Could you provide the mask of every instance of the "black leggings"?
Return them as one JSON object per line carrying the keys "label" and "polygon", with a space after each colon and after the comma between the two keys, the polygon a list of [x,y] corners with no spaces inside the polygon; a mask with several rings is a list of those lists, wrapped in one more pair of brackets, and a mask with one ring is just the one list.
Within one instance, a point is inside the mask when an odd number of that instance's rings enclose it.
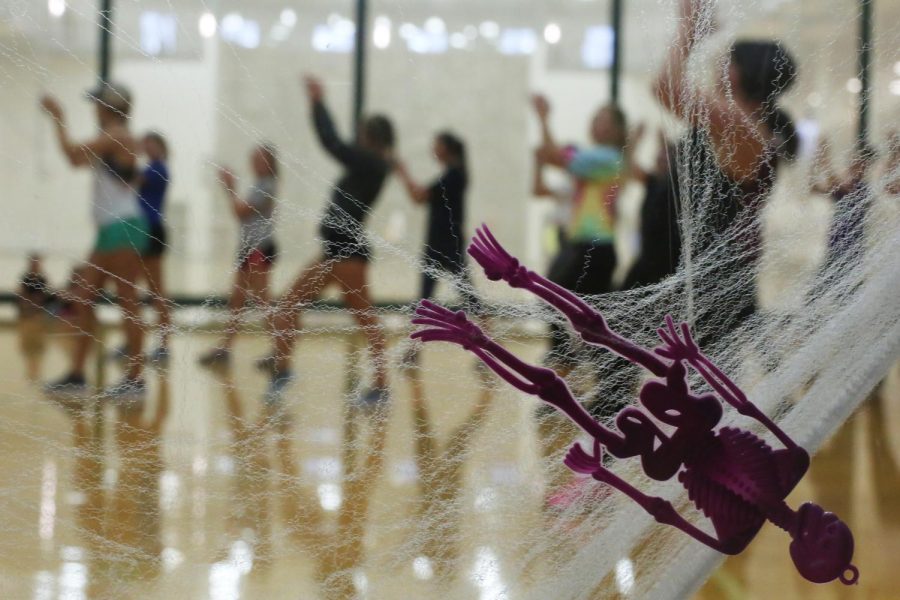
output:
{"label": "black leggings", "polygon": [[[442,257],[438,258],[425,254],[424,259],[426,267],[422,273],[420,299],[430,299],[433,295],[437,282],[442,275],[450,276],[452,282],[463,302],[463,308],[470,314],[476,315],[482,313],[482,305],[480,299],[473,293],[471,277],[463,258],[449,259]],[[442,273],[435,273],[436,269]]]}
{"label": "black leggings", "polygon": [[[575,243],[565,244],[551,265],[548,279],[570,291],[583,295],[596,295],[610,292],[612,288],[612,276],[616,266],[616,255],[614,246],[609,243]],[[550,326],[551,340],[550,352],[548,356],[549,362],[555,366],[574,367],[578,357],[573,350],[570,336],[565,326],[553,321]]]}

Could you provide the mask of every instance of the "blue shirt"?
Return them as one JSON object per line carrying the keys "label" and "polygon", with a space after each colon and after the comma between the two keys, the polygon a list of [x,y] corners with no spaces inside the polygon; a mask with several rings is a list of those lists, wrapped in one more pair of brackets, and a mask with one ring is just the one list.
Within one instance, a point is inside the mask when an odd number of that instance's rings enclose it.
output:
{"label": "blue shirt", "polygon": [[165,163],[161,161],[154,161],[147,165],[143,172],[139,194],[140,205],[148,221],[152,225],[162,224],[165,196],[169,181],[169,174]]}

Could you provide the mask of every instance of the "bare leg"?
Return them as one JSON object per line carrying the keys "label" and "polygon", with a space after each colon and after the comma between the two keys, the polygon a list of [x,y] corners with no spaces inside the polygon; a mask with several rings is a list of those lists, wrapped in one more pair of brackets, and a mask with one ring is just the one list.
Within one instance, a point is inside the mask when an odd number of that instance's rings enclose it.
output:
{"label": "bare leg", "polygon": [[369,295],[366,277],[367,266],[365,261],[356,259],[338,261],[334,266],[333,278],[341,287],[344,293],[344,300],[367,339],[371,357],[375,368],[375,387],[382,389],[387,389],[387,367],[385,357],[386,340],[379,320],[376,315]]}
{"label": "bare leg", "polygon": [[95,338],[95,324],[93,302],[101,290],[106,277],[104,260],[102,255],[91,255],[89,262],[74,279],[73,301],[74,311],[73,325],[76,332],[72,357],[71,373],[83,377],[88,353]]}
{"label": "bare leg", "polygon": [[168,299],[165,292],[161,257],[149,257],[144,259],[144,269],[149,290],[151,294],[153,305],[158,315],[158,327],[160,331],[160,347],[168,348],[172,325],[171,312]]}
{"label": "bare leg", "polygon": [[111,271],[116,285],[116,291],[123,318],[123,328],[125,332],[127,352],[127,361],[126,374],[131,380],[140,378],[143,368],[143,357],[142,353],[143,337],[143,325],[140,314],[140,309],[137,291],[135,284],[140,272],[140,258],[138,254],[131,250],[116,251]]}
{"label": "bare leg", "polygon": [[267,263],[256,265],[250,265],[247,271],[246,284],[247,282],[247,299],[255,306],[264,310],[266,330],[270,335],[273,331],[273,324],[274,316],[271,307],[271,301],[269,285],[270,280],[271,266]]}
{"label": "bare leg", "polygon": [[297,330],[300,325],[299,317],[305,306],[318,297],[322,291],[332,280],[332,270],[335,262],[327,259],[320,259],[309,265],[299,276],[289,291],[279,300],[273,320],[273,331],[275,351],[275,372],[285,372],[289,369],[297,334]]}
{"label": "bare leg", "polygon": [[223,349],[230,350],[233,346],[235,338],[243,320],[243,312],[247,299],[248,277],[246,269],[240,268],[235,275],[235,279],[229,299],[228,305],[229,313],[229,317],[226,324],[222,340],[218,347]]}

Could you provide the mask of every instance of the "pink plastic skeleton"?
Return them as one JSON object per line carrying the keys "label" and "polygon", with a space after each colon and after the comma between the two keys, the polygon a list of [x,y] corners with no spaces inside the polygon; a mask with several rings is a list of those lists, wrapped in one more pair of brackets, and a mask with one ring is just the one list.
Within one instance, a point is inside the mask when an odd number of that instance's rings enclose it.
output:
{"label": "pink plastic skeleton", "polygon": [[[575,295],[520,265],[483,225],[468,252],[482,267],[490,280],[505,280],[510,286],[529,290],[562,312],[585,342],[606,348],[649,370],[657,379],[646,382],[638,393],[643,409],[634,406],[623,409],[615,418],[616,432],[596,422],[576,400],[563,380],[550,369],[529,365],[486,336],[462,311],[455,313],[426,300],[419,305],[414,323],[427,327],[412,334],[415,339],[456,343],[477,356],[494,372],[519,390],[534,395],[564,413],[594,439],[592,454],[575,443],[564,462],[572,471],[587,474],[624,492],[661,523],[672,525],[717,551],[731,555],[743,551],[767,519],[791,535],[790,554],[801,576],[820,584],[839,578],[845,584],[857,583],[859,572],[851,563],[854,546],[852,532],[837,516],[810,502],[793,511],[784,500],[809,468],[809,455],[747,398],[742,391],[699,350],[684,322],[678,329],[670,316],[666,317],[666,328],[657,330],[663,344],[649,351],[611,331],[601,314]],[[676,475],[695,505],[711,520],[717,536],[706,533],[679,515],[667,500],[646,495],[603,466],[602,448],[619,459],[640,456],[646,475],[661,482]],[[755,434],[728,426],[714,431],[722,416],[722,406],[714,393],[693,394],[687,382],[687,366],[695,369],[717,395],[744,416],[760,421],[786,448],[775,450]],[[651,417],[672,428],[671,436],[662,431]]]}

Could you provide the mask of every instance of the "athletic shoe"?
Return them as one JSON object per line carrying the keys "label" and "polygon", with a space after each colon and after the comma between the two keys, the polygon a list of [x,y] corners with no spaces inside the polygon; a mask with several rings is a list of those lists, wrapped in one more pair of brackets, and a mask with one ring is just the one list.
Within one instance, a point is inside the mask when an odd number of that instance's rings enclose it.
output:
{"label": "athletic shoe", "polygon": [[103,399],[115,402],[128,403],[141,401],[145,398],[146,392],[146,382],[142,379],[133,379],[125,377],[116,384],[108,387],[103,391],[102,395]]}
{"label": "athletic shoe", "polygon": [[264,402],[268,405],[281,404],[284,392],[289,385],[294,381],[294,375],[292,371],[288,370],[273,374],[264,396]]}
{"label": "athletic shoe", "polygon": [[276,365],[276,356],[274,352],[254,360],[255,369],[265,372],[274,373]]}
{"label": "athletic shoe", "polygon": [[231,354],[229,350],[224,348],[215,348],[200,357],[198,362],[201,366],[208,367],[219,365],[227,364],[230,362]]}
{"label": "athletic shoe", "polygon": [[364,390],[357,400],[357,405],[364,410],[373,412],[387,405],[390,399],[389,391],[384,388],[375,387]]}
{"label": "athletic shoe", "polygon": [[44,391],[47,395],[62,397],[81,397],[87,395],[88,391],[88,387],[84,377],[76,374],[70,374],[60,379],[49,383],[44,386]]}
{"label": "athletic shoe", "polygon": [[156,365],[164,365],[168,363],[169,357],[169,352],[168,348],[164,346],[160,346],[147,354],[145,358],[146,362]]}

